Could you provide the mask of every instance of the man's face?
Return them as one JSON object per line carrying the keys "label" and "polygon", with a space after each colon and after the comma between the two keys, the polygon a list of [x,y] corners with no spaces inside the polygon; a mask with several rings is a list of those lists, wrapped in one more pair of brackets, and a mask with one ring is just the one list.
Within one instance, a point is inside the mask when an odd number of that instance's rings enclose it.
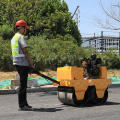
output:
{"label": "man's face", "polygon": [[22,32],[25,36],[27,31],[26,27],[22,27],[21,30],[22,28]]}

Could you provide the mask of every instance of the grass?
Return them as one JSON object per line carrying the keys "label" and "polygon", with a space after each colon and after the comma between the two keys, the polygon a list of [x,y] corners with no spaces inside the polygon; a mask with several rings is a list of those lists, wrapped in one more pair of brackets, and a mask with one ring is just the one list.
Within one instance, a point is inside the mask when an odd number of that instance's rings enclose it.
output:
{"label": "grass", "polygon": [[[12,71],[14,72],[0,72],[0,81],[3,80],[11,80],[15,79],[15,75],[18,74],[17,71]],[[40,72],[43,74],[48,76],[52,78],[56,78],[57,76],[57,72],[55,71],[49,70],[44,71],[46,72]],[[41,78],[41,77],[35,74],[31,74],[31,76],[29,73],[28,78]]]}
{"label": "grass", "polygon": [[107,71],[107,76],[110,77],[120,77],[120,69],[118,70],[115,69],[111,69]]}
{"label": "grass", "polygon": [[[14,72],[0,72],[0,81],[3,80],[11,80],[15,79],[15,75],[17,74],[17,71],[12,71]],[[120,77],[120,68],[119,70],[113,69],[115,70],[111,69],[107,71],[107,76],[110,77]],[[40,72],[43,74],[48,76],[52,78],[57,78],[57,71],[47,70],[44,72]],[[29,78],[41,78],[41,77],[35,74],[31,74],[33,75],[28,75]]]}
{"label": "grass", "polygon": [[17,74],[17,72],[15,71],[11,72],[0,72],[0,80],[10,80],[15,79],[15,74]]}

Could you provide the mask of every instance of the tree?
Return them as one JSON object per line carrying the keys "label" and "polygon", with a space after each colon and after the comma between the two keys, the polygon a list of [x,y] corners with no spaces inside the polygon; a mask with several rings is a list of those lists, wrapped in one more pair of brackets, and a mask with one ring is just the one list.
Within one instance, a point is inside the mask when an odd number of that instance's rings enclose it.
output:
{"label": "tree", "polygon": [[107,17],[106,16],[106,21],[104,21],[104,22],[100,19],[96,21],[101,25],[101,27],[108,29],[115,30],[119,30],[120,28],[119,26],[120,22],[120,5],[119,1],[118,4],[112,4],[109,10],[109,11],[105,9],[101,1],[102,0],[100,0],[100,4],[103,10]]}
{"label": "tree", "polygon": [[[47,37],[47,39],[52,39],[62,35],[63,36],[67,35],[66,34],[73,37],[71,40],[74,41],[76,40],[76,44],[77,42],[80,47],[81,43],[81,36],[77,26],[76,27],[76,23],[72,20],[71,13],[68,12],[68,7],[65,1],[63,0],[61,4],[61,0],[48,0],[41,8],[36,17],[37,22],[35,23],[36,29],[37,31],[41,31],[45,33]],[[67,38],[66,40],[68,40]]]}
{"label": "tree", "polygon": [[[30,31],[34,31],[34,33],[43,33],[47,34],[47,39],[50,39],[55,38],[60,35],[65,36],[66,34],[73,37],[70,38],[74,39],[71,41],[76,41],[76,44],[77,42],[80,47],[81,43],[81,36],[79,31],[78,28],[75,23],[72,19],[71,14],[72,13],[68,12],[68,7],[65,1],[63,0],[61,3],[61,0],[1,0],[0,5],[0,25],[9,25],[13,28],[16,22],[16,21],[21,19],[25,20],[30,28]],[[67,38],[66,40],[68,40]]]}
{"label": "tree", "polygon": [[31,25],[31,21],[33,21],[32,19],[34,18],[35,20],[34,12],[38,10],[43,3],[44,2],[46,1],[44,0],[1,0],[0,5],[0,23],[1,25],[6,24],[11,25],[9,26],[13,27],[17,20],[22,19],[23,19],[28,22],[26,23],[29,25]]}

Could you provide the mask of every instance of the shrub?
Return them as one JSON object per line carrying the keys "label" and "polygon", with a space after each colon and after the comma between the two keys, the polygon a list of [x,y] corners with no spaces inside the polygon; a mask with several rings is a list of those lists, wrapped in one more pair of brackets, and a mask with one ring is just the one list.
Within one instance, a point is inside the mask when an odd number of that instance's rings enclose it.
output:
{"label": "shrub", "polygon": [[82,56],[83,50],[83,48],[78,47],[78,45],[73,43],[72,41],[64,41],[57,39],[59,38],[48,40],[49,39],[45,40],[44,41],[44,36],[38,36],[34,37],[31,37],[28,41],[27,39],[28,46],[32,46],[29,49],[31,56],[34,61],[35,64],[36,62],[36,67],[38,67],[38,69],[42,69],[42,70],[46,68],[52,69],[56,69],[59,66],[64,66],[65,64],[74,65],[80,66],[80,60]]}
{"label": "shrub", "polygon": [[2,25],[1,27],[0,25],[0,35],[4,40],[8,39],[11,40],[11,38],[12,38],[14,34],[14,30],[10,27],[6,25]]}
{"label": "shrub", "polygon": [[[102,60],[102,65],[106,65],[108,69],[119,69],[120,63],[120,57],[117,55],[111,52],[101,54],[96,52],[95,51],[94,49],[90,48],[84,48],[80,47],[76,44],[73,43],[73,41],[65,41],[58,39],[59,38],[48,40],[50,39],[46,39],[46,36],[38,35],[40,36],[33,36],[29,39],[28,40],[26,36],[26,40],[30,54],[34,64],[36,64],[36,69],[41,70],[49,69],[56,70],[58,66],[59,67],[63,67],[66,63],[67,64],[71,66],[76,66],[80,67],[81,65],[81,59],[86,58],[90,58],[91,54],[93,53],[97,54],[97,59],[99,56]],[[0,70],[3,71],[10,71],[15,70],[15,66],[14,68],[12,61],[11,49],[11,45],[9,40],[3,40],[2,36],[1,38],[0,36]]]}
{"label": "shrub", "polygon": [[0,39],[0,70],[5,71],[10,71],[14,70],[14,65],[13,67],[12,59],[11,50],[10,41],[6,40],[6,41],[1,38]]}
{"label": "shrub", "polygon": [[111,52],[104,53],[99,56],[102,58],[102,65],[106,65],[108,69],[120,69],[119,65],[120,67],[120,58],[117,54],[113,53],[112,54],[112,50]]}

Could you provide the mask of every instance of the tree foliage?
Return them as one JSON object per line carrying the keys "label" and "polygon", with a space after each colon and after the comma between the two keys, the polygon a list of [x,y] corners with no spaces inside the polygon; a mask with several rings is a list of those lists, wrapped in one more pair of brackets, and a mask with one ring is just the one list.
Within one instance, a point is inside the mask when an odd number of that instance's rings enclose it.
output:
{"label": "tree foliage", "polygon": [[[102,58],[102,65],[106,65],[108,69],[119,69],[120,63],[120,57],[116,54],[112,52],[107,52],[109,53],[105,53],[102,55],[99,56]],[[109,57],[108,58],[108,56],[109,56]]]}
{"label": "tree foliage", "polygon": [[11,38],[12,38],[14,34],[14,30],[9,26],[5,25],[1,25],[3,26],[0,26],[0,35],[4,40],[8,39],[11,40]]}
{"label": "tree foliage", "polygon": [[[77,26],[76,25],[75,21],[72,20],[71,14],[72,13],[68,12],[68,7],[65,1],[63,0],[61,3],[61,0],[1,0],[0,5],[0,25],[9,25],[12,27],[15,25],[16,21],[20,20],[21,19],[25,20],[30,28],[30,31],[34,31],[34,35],[36,33],[43,33],[47,34],[48,38],[51,39],[56,38],[56,36],[60,35],[65,36],[66,34],[73,37],[73,39],[72,41],[76,40],[76,44],[77,42],[80,47],[81,43],[81,36]],[[67,38],[66,40],[68,40]]]}
{"label": "tree foliage", "polygon": [[36,1],[32,0],[1,0],[0,5],[0,13],[1,17],[0,24],[3,25],[1,24],[6,24],[12,26],[14,26],[16,22],[17,21],[21,19],[25,20],[26,22],[27,20],[28,25],[30,25],[32,21],[30,20],[33,18],[35,19],[33,15],[34,15],[34,12],[38,10],[42,4],[43,2],[43,0],[34,0]]}
{"label": "tree foliage", "polygon": [[[50,69],[52,70],[56,70],[58,66],[59,67],[62,67],[67,64],[71,66],[76,66],[80,67],[81,65],[81,60],[84,58],[90,58],[91,54],[93,53],[97,54],[97,57],[102,59],[102,65],[106,65],[108,69],[119,69],[120,63],[120,57],[117,55],[111,52],[101,54],[93,52],[94,51],[90,49],[92,48],[87,48],[77,47],[79,46],[70,41],[64,41],[64,42],[59,39],[56,40],[56,39],[49,40],[48,38],[46,41],[46,36],[44,35],[40,35],[38,36],[33,36],[29,39],[26,39],[26,40],[30,54],[34,64],[36,64],[36,69],[41,70]],[[12,56],[10,42],[9,40],[3,40],[2,36],[0,39],[0,70],[3,71],[10,71],[15,70],[15,66],[14,68],[12,61]]]}
{"label": "tree foliage", "polygon": [[0,70],[5,71],[10,71],[14,70],[14,68],[12,62],[12,56],[11,53],[12,55],[11,50],[10,41],[6,40],[2,40],[4,39],[1,37],[0,38]]}
{"label": "tree foliage", "polygon": [[[43,70],[46,68],[56,70],[56,68],[60,66],[61,67],[65,65],[66,64],[73,66],[81,66],[81,59],[86,58],[90,58],[90,56],[93,52],[91,48],[83,48],[79,47],[81,43],[81,36],[77,26],[76,25],[75,21],[72,20],[71,13],[68,12],[68,7],[65,1],[57,0],[1,0],[0,3],[0,70],[5,71],[10,71],[15,69],[15,68],[12,64],[12,59],[10,41],[13,35],[13,29],[12,29],[16,22],[17,21],[21,19],[25,20],[30,28],[30,29],[29,33],[31,31],[38,35],[32,36],[26,40],[31,57],[32,57],[33,63],[35,63],[38,70]],[[102,65],[106,65],[109,69],[114,69],[118,68],[119,70],[120,62],[120,57],[115,54],[111,52],[107,53],[105,53],[101,54],[97,53],[98,57],[102,58]]]}
{"label": "tree foliage", "polygon": [[32,37],[28,40],[27,41],[28,46],[30,46],[30,48],[28,48],[30,52],[33,62],[34,63],[36,64],[37,69],[42,69],[43,71],[46,67],[47,68],[51,69],[56,70],[57,67],[64,66],[65,64],[72,65],[80,66],[81,62],[80,64],[80,60],[81,58],[83,53],[83,49],[80,47],[77,46],[79,45],[74,44],[70,41],[64,41],[64,42],[60,40],[52,39],[54,40],[48,40],[50,39],[45,40],[46,36],[41,36],[43,35],[39,36]]}

